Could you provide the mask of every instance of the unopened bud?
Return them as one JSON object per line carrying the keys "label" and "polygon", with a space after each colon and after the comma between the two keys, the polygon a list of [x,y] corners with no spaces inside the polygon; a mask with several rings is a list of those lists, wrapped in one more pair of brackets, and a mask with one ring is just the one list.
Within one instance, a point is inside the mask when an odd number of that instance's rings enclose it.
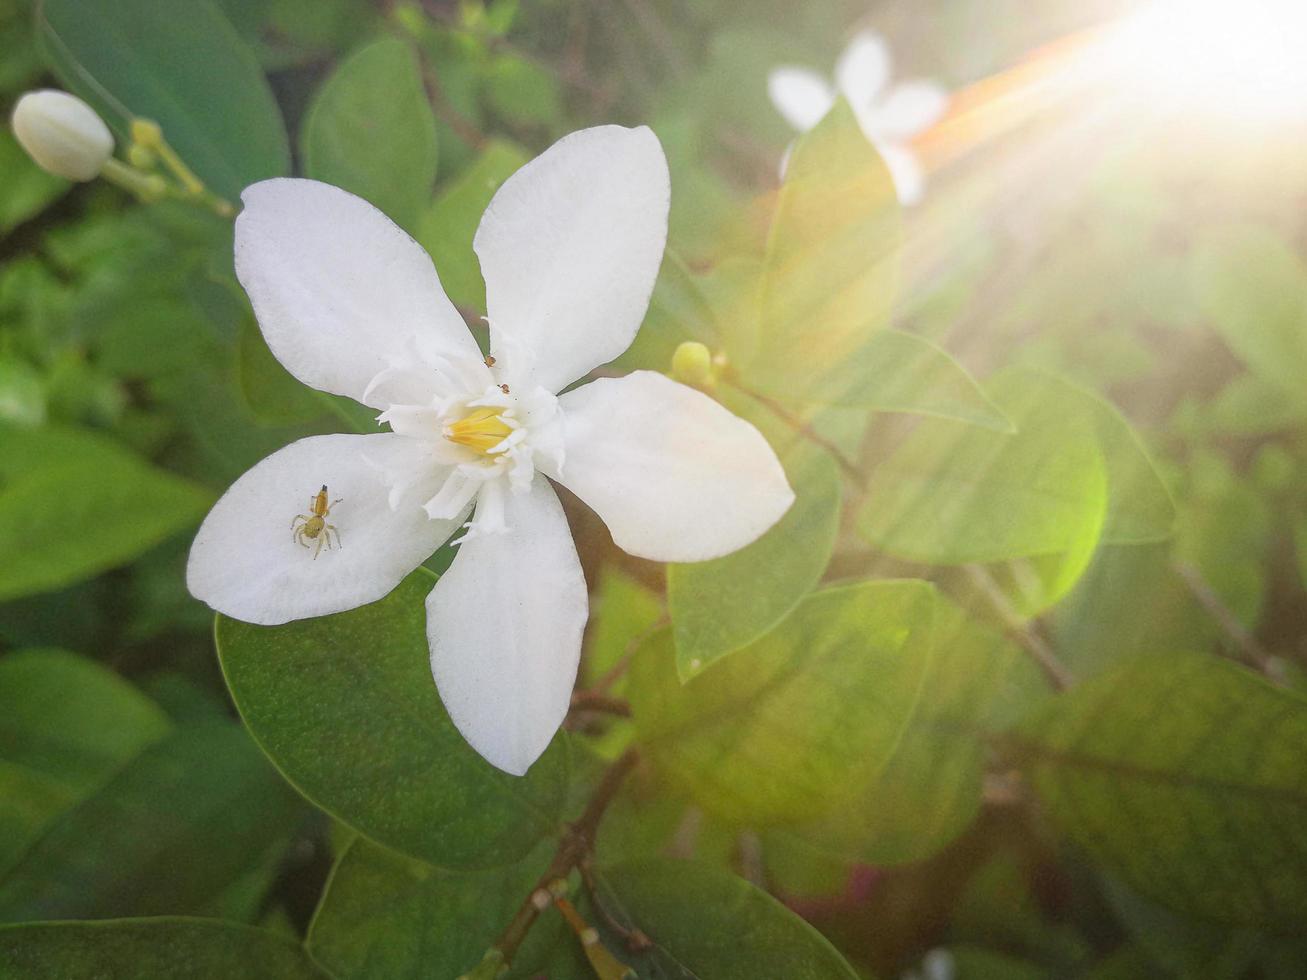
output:
{"label": "unopened bud", "polygon": [[712,358],[711,353],[705,345],[698,342],[689,341],[679,344],[672,357],[671,375],[674,380],[699,388],[711,387],[714,382]]}
{"label": "unopened bud", "polygon": [[89,105],[69,93],[55,90],[41,90],[23,95],[14,108],[11,119],[12,128],[19,143],[41,168],[53,174],[75,181],[90,181],[98,175],[113,152],[114,140],[106,124]]}

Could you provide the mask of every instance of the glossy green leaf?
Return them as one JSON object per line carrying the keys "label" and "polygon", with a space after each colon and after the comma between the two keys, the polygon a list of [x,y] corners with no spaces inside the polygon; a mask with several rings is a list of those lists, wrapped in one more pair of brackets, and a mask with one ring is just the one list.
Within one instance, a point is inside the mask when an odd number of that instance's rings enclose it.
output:
{"label": "glossy green leaf", "polygon": [[520,860],[543,837],[556,832],[567,783],[566,744],[559,738],[523,779],[502,773],[480,758],[455,729],[441,703],[430,673],[424,602],[436,578],[421,568],[382,600],[348,612],[267,628],[218,617],[216,637],[223,670],[234,701],[251,733],[286,776],[309,799],[367,837],[444,868],[496,867]]}
{"label": "glossy green leaf", "polygon": [[[688,862],[649,860],[620,864],[601,871],[600,900],[607,911],[627,928],[636,927],[651,939],[653,947],[647,954],[623,954],[624,961],[635,967],[641,977],[689,977],[716,980],[758,980],[764,976],[792,980],[855,980],[858,975],[819,932],[770,896],[731,874]],[[614,940],[613,949],[623,948]]]}
{"label": "glossy green leaf", "polygon": [[917,414],[955,419],[1001,432],[1013,432],[1013,426],[964,368],[943,350],[923,338],[894,329],[883,329],[873,333],[837,366],[832,367],[820,389],[808,392],[812,400],[822,404],[872,408],[878,411]]}
{"label": "glossy green leaf", "polygon": [[843,492],[840,472],[832,457],[805,446],[785,454],[786,473],[797,496],[793,505],[774,527],[748,546],[722,558],[698,563],[669,565],[667,571],[668,602],[673,625],[677,671],[682,680],[691,679],[722,656],[749,644],[778,624],[820,581],[835,543]]}
{"label": "glossy green leaf", "polygon": [[38,13],[41,39],[53,68],[65,85],[93,105],[123,140],[131,117],[151,118],[162,127],[165,137],[186,163],[216,193],[235,202],[245,185],[290,172],[288,141],[280,112],[254,55],[211,0],[188,0],[183,14],[176,6],[151,0],[42,0]]}
{"label": "glossy green leaf", "polygon": [[[402,977],[456,977],[476,966],[533,889],[552,855],[552,842],[518,863],[483,871],[450,871],[409,859],[359,838],[350,844],[338,860],[316,912],[305,944],[313,957],[338,980],[387,980]],[[575,943],[557,912],[549,908],[535,924],[515,959],[512,977],[538,976],[554,948]],[[589,972],[562,973],[549,969],[550,980],[589,980]]]}
{"label": "glossy green leaf", "polygon": [[952,603],[938,596],[934,622],[936,648],[923,683],[921,699],[889,764],[860,790],[860,803],[833,811],[826,818],[796,827],[790,833],[819,850],[879,866],[922,860],[942,849],[966,829],[980,809],[986,757],[985,735],[1001,730],[1041,703],[1050,694],[1046,678],[1030,656],[999,632],[973,621]]}
{"label": "glossy green leaf", "polygon": [[302,812],[302,804],[274,772],[239,726],[225,722],[181,728],[144,749],[113,777],[52,823],[0,877],[0,920],[30,920],[205,912],[224,890],[262,860],[271,847],[281,847]]}
{"label": "glossy green leaf", "polygon": [[629,689],[641,744],[655,765],[696,802],[732,820],[753,826],[810,820],[848,802],[890,761],[915,707],[931,656],[934,591],[926,582],[881,581],[828,589],[810,595],[775,629],[746,648],[716,662],[683,686],[678,679],[670,632],[659,633],[644,645],[633,664]]}
{"label": "glossy green leaf", "polygon": [[149,978],[153,980],[194,980],[198,978],[240,978],[244,980],[329,980],[293,939],[263,930],[215,920],[169,917],[83,922],[52,922],[0,927],[0,980],[70,980],[74,978]]}
{"label": "glossy green leaf", "polygon": [[418,223],[415,236],[431,255],[446,293],[455,304],[478,311],[485,311],[485,285],[471,244],[484,210],[501,184],[528,160],[527,154],[514,144],[498,140],[489,141],[475,161],[452,181],[444,185]]}
{"label": "glossy green leaf", "polygon": [[1045,376],[1021,370],[1008,370],[985,385],[992,399],[1020,429],[1010,436],[946,420],[924,420],[873,472],[858,525],[862,533],[884,552],[909,560],[940,564],[1001,561],[1017,557],[1075,555],[1081,568],[1088,560],[1107,513],[1108,492],[1106,468],[1092,421],[1080,413],[1066,412],[1065,393],[1041,382]]}
{"label": "glossy green leaf", "polygon": [[1119,666],[1051,700],[1009,736],[1008,751],[1026,769],[1049,815],[1066,834],[1135,890],[1183,913],[1286,932],[1298,931],[1307,915],[1307,701],[1232,663],[1207,656],[1177,654],[1142,658]]}
{"label": "glossy green leaf", "polygon": [[1307,371],[1307,266],[1290,245],[1264,229],[1250,228],[1235,230],[1207,244],[1195,253],[1193,277],[1199,287],[1202,310],[1230,349],[1262,378],[1280,388],[1300,409],[1307,401],[1302,380]]}
{"label": "glossy green leaf", "polygon": [[7,866],[49,821],[84,797],[147,746],[165,736],[172,727],[163,711],[119,676],[95,662],[61,650],[34,648],[0,657],[0,800],[0,870]]}
{"label": "glossy green leaf", "polygon": [[437,170],[437,139],[435,118],[425,90],[417,55],[409,44],[396,38],[385,38],[364,45],[344,60],[321,86],[309,108],[300,135],[301,154],[306,176],[339,186],[368,200],[401,226],[413,231],[429,201]]}
{"label": "glossy green leaf", "polygon": [[739,368],[749,383],[789,399],[820,401],[830,377],[888,321],[897,278],[900,233],[898,204],[891,177],[875,148],[866,140],[849,106],[841,99],[823,121],[796,142],[788,163],[771,228],[761,282],[757,346],[754,356]]}
{"label": "glossy green leaf", "polygon": [[36,431],[0,426],[0,553],[24,559],[0,563],[0,600],[59,588],[126,562],[200,519],[212,498],[210,492],[144,462],[105,437],[81,431],[48,427]]}

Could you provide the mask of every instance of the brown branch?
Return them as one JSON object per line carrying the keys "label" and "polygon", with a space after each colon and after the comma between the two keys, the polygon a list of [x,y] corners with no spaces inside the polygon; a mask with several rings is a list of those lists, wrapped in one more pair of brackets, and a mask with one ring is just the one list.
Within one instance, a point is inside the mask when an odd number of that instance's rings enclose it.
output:
{"label": "brown branch", "polygon": [[597,690],[578,690],[573,692],[570,702],[569,711],[591,711],[625,717],[631,717],[631,705],[627,700],[609,695]]}
{"label": "brown branch", "polygon": [[1195,599],[1222,629],[1239,659],[1276,681],[1282,681],[1281,672],[1276,669],[1275,658],[1264,648],[1211,586],[1198,568],[1189,563],[1176,560],[1171,563],[1173,571],[1181,578]]}
{"label": "brown branch", "polygon": [[979,565],[967,565],[966,570],[972,580],[989,601],[1002,620],[1010,637],[1027,651],[1044,672],[1055,689],[1059,691],[1066,690],[1074,683],[1074,678],[1070,671],[1063,665],[1047,642],[1028,624],[1013,606],[1007,596],[997,584],[987,569]]}
{"label": "brown branch", "polygon": [[568,827],[550,864],[490,951],[487,958],[495,958],[507,968],[540,913],[554,901],[553,887],[556,882],[565,881],[569,874],[591,852],[600,821],[626,777],[638,762],[638,753],[632,747],[608,767],[579,819]]}
{"label": "brown branch", "polygon": [[859,467],[843,453],[841,449],[830,440],[816,432],[807,421],[796,415],[775,399],[746,387],[728,378],[723,378],[721,382],[750,397],[769,410],[798,434],[831,454],[845,472],[859,489],[864,486],[866,479]]}

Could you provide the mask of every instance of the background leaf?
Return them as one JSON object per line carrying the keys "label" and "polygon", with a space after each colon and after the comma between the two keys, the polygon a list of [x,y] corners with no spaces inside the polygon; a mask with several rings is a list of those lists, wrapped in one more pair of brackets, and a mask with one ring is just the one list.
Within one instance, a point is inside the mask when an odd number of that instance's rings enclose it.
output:
{"label": "background leaf", "polygon": [[305,175],[340,187],[366,199],[402,227],[413,231],[429,201],[437,170],[437,140],[435,119],[425,90],[417,55],[410,45],[396,38],[386,38],[364,45],[344,60],[321,86],[309,108],[299,137]]}
{"label": "background leaf", "polygon": [[0,978],[7,980],[68,980],[73,977],[149,977],[153,980],[190,980],[197,977],[238,977],[250,980],[329,980],[291,939],[262,930],[219,921],[171,918],[125,919],[97,922],[56,922],[0,927]]}
{"label": "background leaf", "polygon": [[218,617],[216,635],[223,671],[237,707],[251,733],[286,776],[306,797],[371,839],[441,867],[472,868],[510,864],[526,856],[540,839],[556,830],[567,783],[566,746],[560,738],[522,779],[499,772],[478,756],[454,728],[439,698],[430,673],[424,602],[436,578],[420,568],[384,599],[345,613],[265,628]]}
{"label": "background leaf", "polygon": [[152,119],[162,127],[165,138],[211,190],[234,203],[248,183],[289,173],[289,148],[281,114],[254,56],[211,0],[188,0],[183,16],[175,6],[153,0],[42,0],[39,9],[40,38],[61,82],[96,108],[122,141],[132,116]]}
{"label": "background leaf", "polygon": [[609,913],[628,926],[635,925],[653,941],[654,949],[645,955],[622,955],[646,977],[669,976],[709,977],[713,980],[754,980],[766,976],[800,980],[852,980],[858,976],[821,934],[770,896],[732,875],[686,862],[652,860],[622,864],[602,870],[600,900]]}
{"label": "background leaf", "polygon": [[1179,911],[1218,920],[1296,933],[1307,911],[1307,702],[1226,661],[1199,655],[1142,658],[1116,667],[1051,700],[1013,733],[1011,748],[1028,772],[1048,811],[1065,833],[1139,892]]}
{"label": "background leaf", "polygon": [[0,564],[0,598],[11,598],[61,587],[132,560],[170,535],[197,522],[212,499],[210,492],[142,461],[104,437],[68,429],[25,430],[0,426],[0,553],[24,558]]}
{"label": "background leaf", "polygon": [[809,596],[775,630],[681,685],[676,675],[671,638],[667,631],[654,636],[641,648],[633,664],[629,689],[641,742],[653,763],[697,802],[731,820],[754,826],[805,821],[845,803],[889,762],[914,709],[932,650],[933,589],[924,582],[871,582],[827,589]]}

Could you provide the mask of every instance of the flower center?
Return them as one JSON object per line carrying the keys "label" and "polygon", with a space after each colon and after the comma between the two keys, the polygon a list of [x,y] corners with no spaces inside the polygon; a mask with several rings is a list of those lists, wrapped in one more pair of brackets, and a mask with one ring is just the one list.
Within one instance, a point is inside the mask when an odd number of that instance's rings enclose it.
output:
{"label": "flower center", "polygon": [[443,431],[444,438],[457,444],[465,446],[483,454],[488,454],[499,445],[513,432],[513,428],[501,417],[502,407],[481,407],[474,409],[460,420],[445,424]]}

